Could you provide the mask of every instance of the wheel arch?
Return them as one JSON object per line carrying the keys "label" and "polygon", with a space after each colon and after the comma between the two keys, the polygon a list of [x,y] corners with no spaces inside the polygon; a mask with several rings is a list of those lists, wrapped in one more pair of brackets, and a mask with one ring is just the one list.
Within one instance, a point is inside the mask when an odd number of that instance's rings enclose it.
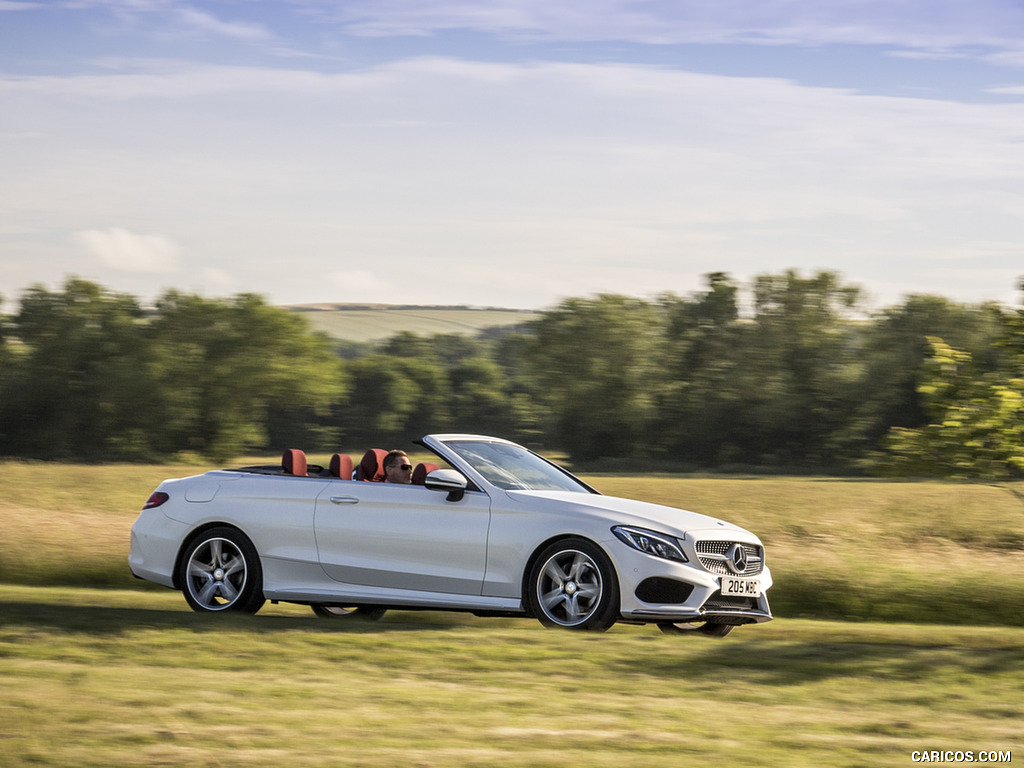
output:
{"label": "wheel arch", "polygon": [[221,528],[229,528],[243,536],[255,547],[251,538],[240,528],[236,524],[220,521],[211,521],[198,526],[192,530],[182,540],[176,555],[172,575],[172,581],[175,589],[182,589],[180,575],[181,565],[185,554],[195,539],[210,530]]}
{"label": "wheel arch", "polygon": [[616,582],[616,598],[620,603],[617,607],[617,611],[621,609],[621,584],[620,578],[614,562],[604,546],[587,535],[580,533],[565,532],[550,537],[538,544],[527,559],[521,577],[521,600],[526,614],[533,618],[537,618],[534,608],[531,603],[530,576],[534,566],[541,554],[550,546],[561,541],[576,539],[581,539],[587,541],[603,553],[610,566]]}

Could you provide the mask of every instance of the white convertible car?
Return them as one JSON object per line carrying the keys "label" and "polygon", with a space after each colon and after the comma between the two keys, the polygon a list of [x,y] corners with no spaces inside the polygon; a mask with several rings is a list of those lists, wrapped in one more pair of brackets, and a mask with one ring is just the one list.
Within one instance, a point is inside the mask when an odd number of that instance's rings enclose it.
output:
{"label": "white convertible car", "polygon": [[565,470],[524,447],[502,439],[472,435],[430,435],[417,442],[437,455],[438,464],[418,464],[411,485],[381,482],[383,451],[370,450],[355,469],[351,458],[336,453],[328,469],[308,464],[302,451],[286,451],[281,465],[222,470],[163,482],[149,498],[132,529],[129,563],[134,576],[180,590],[195,611],[258,611],[266,599],[308,605],[320,616],[379,618],[388,608],[470,611],[478,615],[531,615],[550,627],[603,630],[617,621],[655,624],[667,632],[696,631],[722,637],[735,626],[772,620],[766,593],[772,582],[761,541],[754,534],[722,520],[675,508],[605,496]]}

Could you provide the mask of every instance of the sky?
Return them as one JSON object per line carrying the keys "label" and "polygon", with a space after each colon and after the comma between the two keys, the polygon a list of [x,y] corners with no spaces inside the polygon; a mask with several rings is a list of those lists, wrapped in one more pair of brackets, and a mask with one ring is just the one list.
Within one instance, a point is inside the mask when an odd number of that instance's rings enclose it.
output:
{"label": "sky", "polygon": [[863,289],[866,308],[884,308],[921,292],[965,302],[1022,303],[1017,284],[1024,275],[1024,2],[1018,0],[0,0],[0,291],[6,311],[34,284],[56,291],[73,275],[150,303],[170,288],[216,298],[254,291],[275,305],[362,302],[547,308],[566,298],[613,292],[643,297],[701,291],[707,272],[726,272],[745,287],[759,274],[829,270]]}

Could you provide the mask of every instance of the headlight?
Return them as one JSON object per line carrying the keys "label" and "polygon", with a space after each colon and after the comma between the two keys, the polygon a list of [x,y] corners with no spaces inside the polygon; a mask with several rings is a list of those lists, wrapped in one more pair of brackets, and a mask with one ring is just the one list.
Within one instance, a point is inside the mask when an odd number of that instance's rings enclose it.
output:
{"label": "headlight", "polygon": [[611,530],[621,541],[642,552],[665,559],[681,562],[688,562],[677,541],[669,536],[638,528],[627,526],[615,526]]}

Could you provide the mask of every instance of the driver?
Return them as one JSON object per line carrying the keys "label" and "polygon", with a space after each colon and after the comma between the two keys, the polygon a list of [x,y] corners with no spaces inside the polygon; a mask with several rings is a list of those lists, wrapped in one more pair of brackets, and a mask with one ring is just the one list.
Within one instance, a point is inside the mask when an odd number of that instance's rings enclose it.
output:
{"label": "driver", "polygon": [[384,481],[389,483],[410,484],[412,475],[412,466],[409,458],[405,452],[400,450],[392,450],[387,454],[382,462],[385,476]]}

